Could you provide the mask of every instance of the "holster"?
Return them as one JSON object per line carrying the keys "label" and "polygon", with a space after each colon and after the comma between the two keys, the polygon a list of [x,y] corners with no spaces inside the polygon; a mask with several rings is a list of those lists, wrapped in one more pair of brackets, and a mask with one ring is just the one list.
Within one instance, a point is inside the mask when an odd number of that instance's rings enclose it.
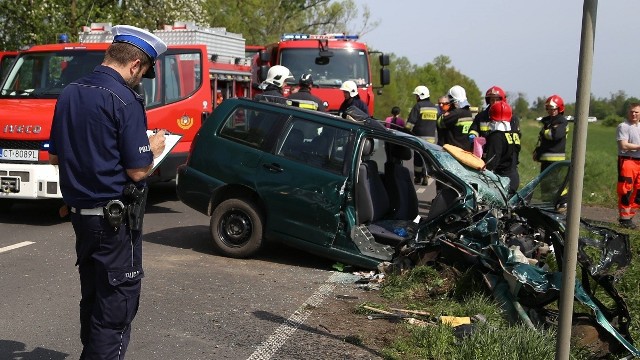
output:
{"label": "holster", "polygon": [[124,196],[128,203],[127,210],[127,218],[130,229],[137,231],[142,231],[144,215],[145,211],[148,192],[148,187],[146,186],[139,190],[134,184],[129,184],[125,186]]}

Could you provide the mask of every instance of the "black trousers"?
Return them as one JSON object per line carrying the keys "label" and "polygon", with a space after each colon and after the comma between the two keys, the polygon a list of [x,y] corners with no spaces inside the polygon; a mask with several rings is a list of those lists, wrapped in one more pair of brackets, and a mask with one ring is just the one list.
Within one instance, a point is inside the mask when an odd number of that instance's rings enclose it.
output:
{"label": "black trousers", "polygon": [[123,359],[130,339],[131,323],[138,311],[141,287],[141,280],[144,275],[142,267],[142,237],[140,231],[131,231],[124,224],[116,230],[101,216],[91,216],[72,213],[71,220],[76,236],[77,265],[79,270],[81,287],[80,314],[80,335],[83,346],[81,360],[106,359]]}

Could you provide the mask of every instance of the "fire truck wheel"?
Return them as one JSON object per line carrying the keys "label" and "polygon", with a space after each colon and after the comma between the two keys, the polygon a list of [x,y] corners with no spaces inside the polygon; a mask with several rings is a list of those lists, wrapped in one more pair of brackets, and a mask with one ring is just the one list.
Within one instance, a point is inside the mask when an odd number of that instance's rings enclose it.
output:
{"label": "fire truck wheel", "polygon": [[14,202],[13,199],[0,199],[0,213],[8,213],[11,208]]}
{"label": "fire truck wheel", "polygon": [[229,199],[219,204],[215,209],[211,217],[210,230],[213,239],[214,247],[223,255],[235,258],[243,258],[248,257],[256,253],[260,248],[262,244],[263,230],[263,217],[257,206],[245,199]]}

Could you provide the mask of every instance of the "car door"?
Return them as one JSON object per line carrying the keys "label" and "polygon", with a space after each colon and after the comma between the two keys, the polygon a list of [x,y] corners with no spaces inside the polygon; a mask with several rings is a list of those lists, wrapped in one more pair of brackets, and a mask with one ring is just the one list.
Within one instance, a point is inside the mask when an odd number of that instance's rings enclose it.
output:
{"label": "car door", "polygon": [[256,188],[267,207],[266,227],[268,236],[289,237],[322,246],[330,246],[334,239],[341,221],[340,213],[345,203],[345,186],[348,172],[346,168],[351,161],[345,161],[353,146],[353,136],[350,131],[294,117],[289,125],[285,127],[273,151],[262,157],[256,178]]}

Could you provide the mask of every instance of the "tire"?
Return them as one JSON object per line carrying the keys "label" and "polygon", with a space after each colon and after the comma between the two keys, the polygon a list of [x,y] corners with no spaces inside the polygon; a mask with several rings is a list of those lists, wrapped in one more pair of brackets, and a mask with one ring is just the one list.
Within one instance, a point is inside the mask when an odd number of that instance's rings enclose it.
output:
{"label": "tire", "polygon": [[210,229],[214,246],[220,253],[226,256],[236,258],[244,258],[249,257],[256,253],[260,248],[263,242],[263,218],[259,210],[252,202],[242,199],[229,199],[219,204],[215,209],[211,216]]}
{"label": "tire", "polygon": [[9,212],[11,208],[14,203],[14,200],[12,199],[0,199],[0,214],[5,213],[9,213]]}

